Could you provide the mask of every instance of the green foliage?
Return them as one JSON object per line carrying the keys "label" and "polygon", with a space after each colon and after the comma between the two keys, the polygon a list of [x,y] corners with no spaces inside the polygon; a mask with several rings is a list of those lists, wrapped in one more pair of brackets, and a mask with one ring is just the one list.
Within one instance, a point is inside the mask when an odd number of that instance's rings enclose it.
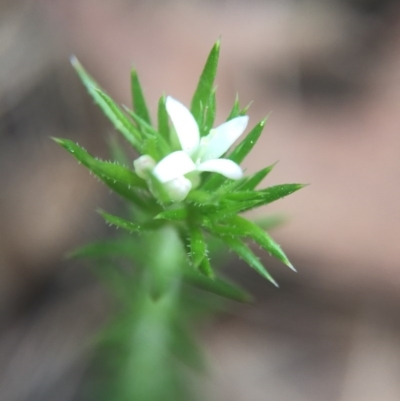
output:
{"label": "green foliage", "polygon": [[136,70],[132,68],[131,75],[131,85],[132,99],[133,109],[138,116],[144,121],[151,126],[151,121],[149,112],[146,103],[141,86]]}
{"label": "green foliage", "polygon": [[[99,210],[106,223],[122,230],[124,234],[116,239],[92,243],[74,252],[68,256],[95,259],[98,263],[96,272],[101,280],[109,286],[121,304],[121,315],[99,339],[99,345],[105,357],[104,373],[109,392],[105,390],[95,399],[128,401],[189,400],[183,384],[181,364],[200,369],[205,366],[188,327],[189,322],[199,317],[192,309],[193,301],[186,296],[185,288],[195,289],[206,297],[220,297],[240,302],[249,302],[252,298],[244,290],[223,278],[216,268],[212,250],[228,247],[253,269],[277,287],[277,283],[247,243],[251,241],[290,268],[294,269],[284,252],[265,230],[275,226],[282,219],[274,217],[252,222],[239,214],[283,198],[302,188],[302,184],[282,184],[259,189],[258,187],[273,169],[275,163],[236,181],[214,173],[193,172],[186,176],[194,183],[186,197],[173,199],[165,184],[160,182],[153,173],[154,165],[172,152],[180,149],[176,142],[175,131],[169,121],[165,95],[159,99],[157,113],[157,127],[153,125],[136,69],[131,71],[131,87],[133,110],[120,106],[104,92],[74,57],[71,62],[92,98],[115,128],[139,154],[143,155],[134,168],[117,142],[113,142],[112,151],[116,162],[104,161],[92,156],[80,146],[66,139],[52,138],[114,192],[127,201],[128,207],[124,218]],[[216,92],[214,84],[218,63],[220,44],[218,40],[209,55],[191,102],[191,111],[198,124],[201,137],[208,135],[214,124],[216,113]],[[257,124],[225,157],[238,164],[248,156],[260,137],[266,124],[267,118]],[[249,107],[241,108],[237,96],[227,120],[246,115]]]}
{"label": "green foliage", "polygon": [[213,47],[209,55],[202,73],[199,80],[197,87],[192,99],[191,106],[191,111],[196,120],[200,123],[201,117],[201,113],[207,106],[210,100],[215,103],[212,95],[214,82],[217,70],[220,48],[220,41],[218,40]]}

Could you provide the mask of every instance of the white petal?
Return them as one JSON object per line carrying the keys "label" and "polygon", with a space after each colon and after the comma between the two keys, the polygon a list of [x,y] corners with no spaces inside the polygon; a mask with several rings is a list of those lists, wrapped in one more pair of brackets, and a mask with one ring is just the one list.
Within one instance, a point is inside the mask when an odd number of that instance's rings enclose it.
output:
{"label": "white petal", "polygon": [[232,179],[239,179],[243,177],[243,172],[240,166],[234,162],[230,160],[226,159],[212,159],[214,160],[209,160],[202,163],[196,168],[200,171],[204,171],[220,173],[226,177]]}
{"label": "white petal", "polygon": [[192,171],[196,170],[196,166],[188,155],[188,154],[183,151],[175,151],[164,158],[157,164],[153,171],[153,173],[158,179],[161,183],[164,183]]}
{"label": "white petal", "polygon": [[192,187],[192,184],[190,180],[183,176],[179,176],[179,177],[167,182],[163,185],[171,201],[175,202],[179,202],[185,199]]}
{"label": "white petal", "polygon": [[204,147],[201,158],[202,161],[213,159],[217,159],[225,153],[238,138],[242,135],[246,128],[248,123],[248,116],[240,116],[224,123],[211,131],[207,137],[202,138],[201,146]]}
{"label": "white petal", "polygon": [[190,111],[182,104],[173,98],[168,96],[166,100],[166,108],[174,126],[180,143],[183,151],[187,152],[190,155],[196,150],[199,144],[200,139],[200,135],[198,126],[196,121]]}

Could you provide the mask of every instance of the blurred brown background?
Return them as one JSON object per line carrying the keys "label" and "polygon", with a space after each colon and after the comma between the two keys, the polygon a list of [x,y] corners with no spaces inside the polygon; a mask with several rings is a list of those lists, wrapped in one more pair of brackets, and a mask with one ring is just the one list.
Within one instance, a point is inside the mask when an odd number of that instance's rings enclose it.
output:
{"label": "blurred brown background", "polygon": [[108,234],[94,211],[97,206],[114,207],[115,199],[82,168],[49,139],[50,135],[70,138],[85,146],[90,152],[107,158],[107,141],[112,129],[92,104],[69,65],[68,57],[74,53],[109,93],[120,102],[129,104],[129,72],[133,62],[139,71],[152,111],[162,91],[188,104],[209,49],[218,37],[223,37],[218,79],[218,123],[226,116],[238,91],[243,105],[254,101],[249,113],[252,124],[273,111],[260,144],[244,164],[249,172],[280,160],[266,184],[285,182],[305,182],[313,184],[265,211],[286,213],[291,219],[274,233],[299,271],[297,276],[266,257],[265,262],[282,286],[279,292],[238,262],[228,269],[232,277],[245,285],[259,299],[254,306],[237,306],[202,332],[212,366],[212,378],[204,378],[202,385],[214,400],[398,401],[400,397],[400,319],[398,310],[400,283],[400,185],[400,6],[393,0],[221,0],[217,1],[149,0],[56,0],[24,1],[0,0],[0,401],[80,400],[88,361],[87,343],[106,318],[109,305],[105,292],[82,266],[62,260],[65,252],[80,244]]}

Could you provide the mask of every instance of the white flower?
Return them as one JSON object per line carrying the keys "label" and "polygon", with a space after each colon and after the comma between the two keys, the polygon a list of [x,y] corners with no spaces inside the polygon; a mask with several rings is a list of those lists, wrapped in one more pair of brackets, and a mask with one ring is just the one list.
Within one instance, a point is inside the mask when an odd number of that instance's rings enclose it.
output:
{"label": "white flower", "polygon": [[[166,108],[174,126],[179,141],[182,149],[174,152],[165,157],[157,164],[153,170],[154,175],[162,184],[166,184],[166,190],[169,186],[170,181],[178,179],[175,183],[184,182],[182,186],[180,194],[178,198],[184,199],[190,190],[192,185],[188,185],[189,179],[182,180],[185,174],[196,171],[201,172],[205,171],[219,173],[230,179],[240,179],[243,175],[241,167],[236,163],[230,160],[220,158],[242,134],[247,126],[248,120],[248,116],[240,116],[224,123],[216,128],[211,130],[207,136],[200,138],[199,128],[195,119],[189,110],[182,104],[171,97],[167,97],[166,104]],[[174,185],[174,190],[179,192],[179,186]]]}
{"label": "white flower", "polygon": [[146,180],[150,178],[150,174],[151,174],[156,164],[155,160],[150,156],[148,155],[142,155],[137,159],[133,162],[135,171],[139,177]]}

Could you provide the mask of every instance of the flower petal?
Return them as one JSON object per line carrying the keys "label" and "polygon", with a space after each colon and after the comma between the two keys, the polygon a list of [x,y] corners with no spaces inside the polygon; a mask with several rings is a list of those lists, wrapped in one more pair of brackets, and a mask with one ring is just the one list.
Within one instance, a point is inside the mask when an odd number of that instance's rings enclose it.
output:
{"label": "flower petal", "polygon": [[178,177],[163,184],[164,188],[166,191],[171,201],[175,202],[179,202],[185,199],[192,187],[192,184],[190,180],[183,176]]}
{"label": "flower petal", "polygon": [[174,126],[180,143],[183,151],[184,151],[190,155],[196,150],[199,144],[200,140],[200,135],[198,126],[196,121],[190,111],[182,104],[173,98],[168,96],[166,100],[166,108]]}
{"label": "flower petal", "polygon": [[249,118],[248,116],[240,116],[226,122],[214,129],[210,131],[210,134],[202,139],[201,144],[202,149],[201,160],[204,161],[212,159],[216,159],[223,155],[231,146],[243,133],[247,126]]}
{"label": "flower petal", "polygon": [[141,178],[146,180],[150,178],[150,175],[154,168],[155,168],[156,164],[155,160],[150,156],[148,155],[142,155],[137,159],[133,161],[134,169],[137,175]]}
{"label": "flower petal", "polygon": [[156,177],[162,183],[172,180],[189,172],[196,170],[196,166],[191,159],[188,154],[183,151],[175,151],[170,154],[161,160],[156,166],[153,171],[153,173]]}
{"label": "flower petal", "polygon": [[198,165],[197,170],[202,171],[214,172],[219,173],[230,179],[239,179],[243,177],[243,172],[240,166],[234,162],[228,159],[212,159],[214,160],[209,160],[202,163]]}

